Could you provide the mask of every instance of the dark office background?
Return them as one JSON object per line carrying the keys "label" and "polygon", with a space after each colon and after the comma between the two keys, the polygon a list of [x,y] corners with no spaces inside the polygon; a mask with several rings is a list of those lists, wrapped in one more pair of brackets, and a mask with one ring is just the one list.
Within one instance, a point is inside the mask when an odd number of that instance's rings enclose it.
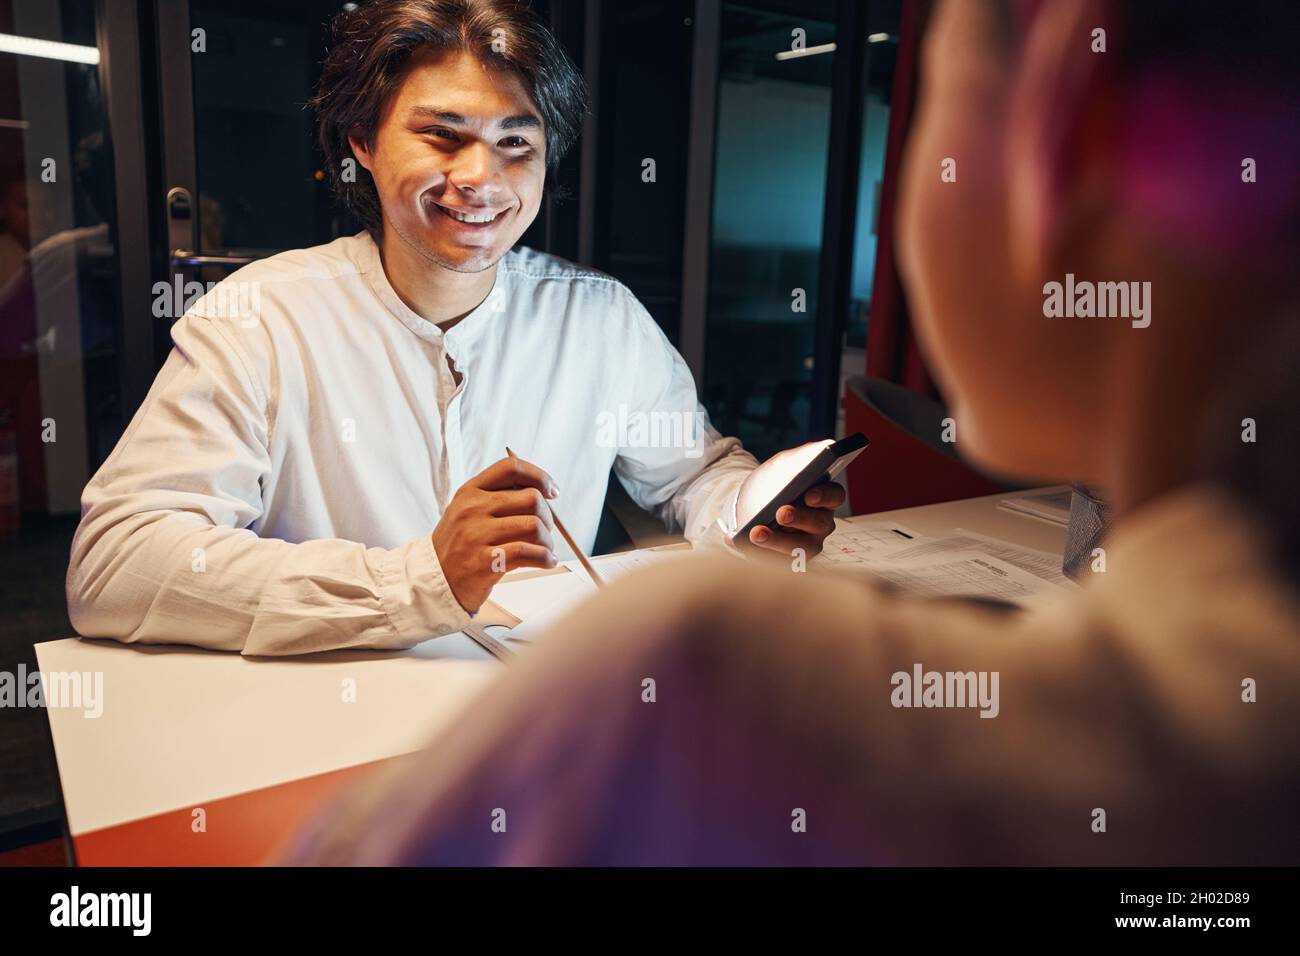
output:
{"label": "dark office background", "polygon": [[[81,487],[110,451],[167,353],[169,320],[152,316],[152,285],[174,275],[217,281],[246,259],[325,242],[358,229],[329,197],[305,104],[315,83],[337,0],[0,0],[0,35],[58,41],[101,56],[97,64],[0,51],[0,607],[0,670],[35,669],[33,644],[71,636],[62,583]],[[548,21],[592,86],[592,113],[582,138],[559,170],[566,196],[551,195],[523,243],[607,271],[628,285],[686,357],[717,427],[740,437],[758,456],[842,429],[844,378],[864,368],[902,0],[537,0],[533,7]],[[0,720],[0,849],[58,827],[57,783],[42,711],[3,707]],[[40,180],[44,157],[57,159],[55,183]],[[58,441],[41,441],[41,422],[56,419]],[[655,160],[655,182],[642,181],[643,160]],[[205,52],[190,51],[195,29],[203,30]]]}

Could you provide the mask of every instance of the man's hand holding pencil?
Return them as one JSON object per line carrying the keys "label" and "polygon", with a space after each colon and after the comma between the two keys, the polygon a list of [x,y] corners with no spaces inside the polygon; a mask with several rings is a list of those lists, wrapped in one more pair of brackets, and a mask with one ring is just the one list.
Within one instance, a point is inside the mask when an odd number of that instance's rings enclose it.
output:
{"label": "man's hand holding pencil", "polygon": [[548,501],[559,495],[554,480],[539,467],[510,453],[458,488],[432,535],[432,543],[445,576],[457,600],[468,612],[477,612],[503,573],[520,568],[551,568],[557,565],[552,536],[556,526]]}

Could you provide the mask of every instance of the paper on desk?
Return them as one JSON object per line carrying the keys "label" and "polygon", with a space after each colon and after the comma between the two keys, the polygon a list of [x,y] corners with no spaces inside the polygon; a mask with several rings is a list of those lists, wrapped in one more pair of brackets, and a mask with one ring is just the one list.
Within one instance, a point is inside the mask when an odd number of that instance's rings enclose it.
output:
{"label": "paper on desk", "polygon": [[[835,533],[827,539],[823,555],[826,561],[840,568],[866,571],[919,593],[942,596],[973,594],[1015,601],[1059,587],[1075,586],[1061,572],[1061,557],[963,529],[942,537],[928,538],[894,522],[840,522]],[[972,563],[973,558],[988,558],[988,566]],[[944,574],[952,576],[950,581],[941,580]]]}
{"label": "paper on desk", "polygon": [[1078,586],[1062,573],[1062,556],[1021,546],[1003,540],[964,529],[957,528],[952,535],[927,540],[898,551],[892,555],[893,560],[902,561],[946,552],[979,551],[1001,559],[1050,583],[1071,588]]}
{"label": "paper on desk", "polygon": [[1056,586],[997,557],[978,551],[934,553],[904,561],[890,560],[873,563],[869,567],[872,574],[914,595],[924,597],[982,597],[1022,604],[1058,590]]}
{"label": "paper on desk", "polygon": [[[576,560],[560,565],[567,570],[562,573],[540,575],[519,580],[504,579],[491,591],[491,600],[520,620],[520,624],[511,629],[493,628],[493,636],[511,641],[531,641],[575,605],[597,593],[597,588]],[[606,584],[638,569],[689,553],[681,550],[639,550],[593,558],[592,563]]]}
{"label": "paper on desk", "polygon": [[825,540],[821,557],[823,561],[835,564],[859,564],[883,557],[911,547],[927,539],[918,532],[897,523],[878,521],[837,521],[836,531]]}
{"label": "paper on desk", "polygon": [[[600,556],[590,560],[604,581],[608,582],[623,576],[632,571],[678,557],[685,553],[689,553],[689,549],[669,549],[665,550],[643,549]],[[586,577],[585,571],[577,560],[561,562],[570,571]]]}
{"label": "paper on desk", "polygon": [[506,632],[494,632],[499,639],[503,634],[510,640],[530,639],[577,603],[597,593],[597,587],[583,571],[566,570],[560,573],[542,575],[519,580],[503,580],[493,588],[489,599],[523,622]]}

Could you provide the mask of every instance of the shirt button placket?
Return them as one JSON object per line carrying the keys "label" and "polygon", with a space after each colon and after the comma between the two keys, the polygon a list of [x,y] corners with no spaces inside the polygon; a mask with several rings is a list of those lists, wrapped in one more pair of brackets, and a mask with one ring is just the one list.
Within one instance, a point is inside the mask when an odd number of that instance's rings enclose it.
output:
{"label": "shirt button placket", "polygon": [[464,474],[465,456],[462,441],[460,413],[460,400],[467,383],[464,371],[460,371],[461,377],[460,385],[456,384],[449,362],[455,361],[449,352],[444,352],[441,373],[444,377],[445,386],[450,397],[445,406],[445,441],[446,445],[449,486],[453,491],[461,486],[469,476]]}

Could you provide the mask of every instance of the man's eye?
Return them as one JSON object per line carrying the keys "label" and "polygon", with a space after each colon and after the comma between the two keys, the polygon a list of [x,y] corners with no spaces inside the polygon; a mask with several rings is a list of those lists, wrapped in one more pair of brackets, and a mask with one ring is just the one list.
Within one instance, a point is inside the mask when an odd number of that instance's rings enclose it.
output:
{"label": "man's eye", "polygon": [[528,147],[531,145],[528,140],[520,136],[509,136],[501,140],[499,145],[505,148],[515,148]]}
{"label": "man's eye", "polygon": [[456,137],[453,132],[445,128],[433,128],[424,131],[425,134],[436,138],[442,138],[451,141],[455,141]]}

